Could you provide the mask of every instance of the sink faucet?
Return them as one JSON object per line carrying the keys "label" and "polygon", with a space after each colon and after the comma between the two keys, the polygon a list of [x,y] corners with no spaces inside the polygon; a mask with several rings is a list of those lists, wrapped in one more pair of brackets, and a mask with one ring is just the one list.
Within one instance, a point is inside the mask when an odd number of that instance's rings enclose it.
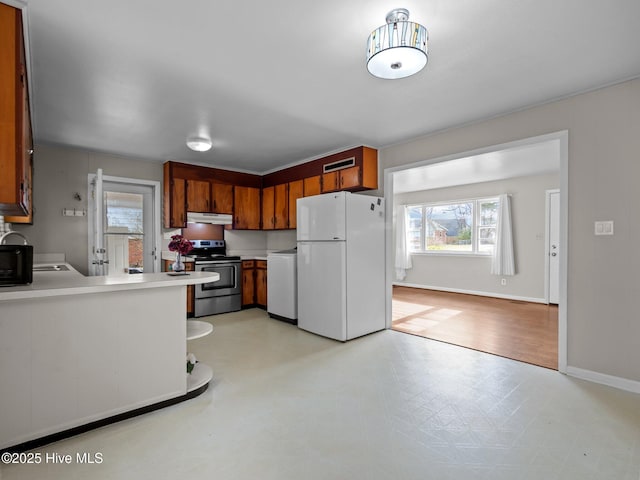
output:
{"label": "sink faucet", "polygon": [[20,232],[14,231],[9,231],[0,236],[0,245],[4,245],[7,237],[11,235],[16,235],[22,238],[24,243],[24,245],[28,245],[28,241],[26,237],[22,234]]}

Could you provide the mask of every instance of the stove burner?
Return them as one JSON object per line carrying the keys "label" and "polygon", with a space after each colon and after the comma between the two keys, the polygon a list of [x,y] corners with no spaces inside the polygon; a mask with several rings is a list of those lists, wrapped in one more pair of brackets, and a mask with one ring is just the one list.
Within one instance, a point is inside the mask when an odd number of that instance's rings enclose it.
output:
{"label": "stove burner", "polygon": [[240,261],[240,256],[227,256],[225,242],[224,240],[191,240],[192,245],[194,247],[188,255],[191,258],[196,262],[227,261]]}

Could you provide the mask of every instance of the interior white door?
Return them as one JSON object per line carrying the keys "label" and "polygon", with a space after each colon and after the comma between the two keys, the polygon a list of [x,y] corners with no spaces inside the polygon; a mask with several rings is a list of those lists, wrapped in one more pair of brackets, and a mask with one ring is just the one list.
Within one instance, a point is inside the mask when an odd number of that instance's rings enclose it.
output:
{"label": "interior white door", "polygon": [[93,215],[90,219],[90,225],[93,231],[93,236],[89,236],[93,241],[93,245],[90,249],[90,263],[88,271],[90,275],[99,276],[108,274],[108,260],[104,243],[104,223],[102,219],[104,215],[103,190],[103,170],[98,168],[93,183],[93,190],[90,197],[93,207],[90,211]]}
{"label": "interior white door", "polygon": [[346,247],[343,241],[335,242],[298,242],[298,325],[301,329],[330,338],[346,342]]}
{"label": "interior white door", "polygon": [[547,191],[547,200],[548,210],[547,214],[548,222],[547,231],[548,229],[548,244],[547,248],[548,256],[548,271],[549,275],[548,282],[548,301],[552,304],[558,304],[560,296],[559,294],[560,272],[560,255],[561,253],[559,249],[560,243],[560,194],[559,190]]}

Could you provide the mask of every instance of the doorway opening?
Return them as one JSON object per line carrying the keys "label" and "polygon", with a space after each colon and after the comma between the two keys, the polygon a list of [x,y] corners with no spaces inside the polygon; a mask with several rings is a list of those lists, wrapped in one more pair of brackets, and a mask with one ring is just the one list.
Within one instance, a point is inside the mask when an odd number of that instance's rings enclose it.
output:
{"label": "doorway opening", "polygon": [[[385,194],[388,224],[393,225],[387,234],[387,328],[427,337],[566,372],[566,325],[567,165],[567,131],[546,135],[385,170]],[[430,230],[452,231],[446,221],[423,221],[423,238],[418,242],[414,239],[397,237],[397,223],[405,223],[402,230],[415,235],[416,227],[409,215],[398,212],[416,211],[411,206],[422,203],[424,212],[430,204],[457,202],[462,199],[482,198],[504,193],[511,194],[516,271],[514,276],[490,275],[490,258],[475,251],[461,255],[452,247],[442,251],[429,251],[425,238],[431,235]],[[397,271],[396,244],[411,245],[422,244],[420,251],[410,252],[405,279]],[[549,215],[549,192],[555,193],[555,217]],[[548,228],[554,218],[558,223],[552,242]],[[526,350],[539,353],[539,358],[527,356]],[[520,178],[524,186],[519,193]],[[555,265],[549,258],[554,254]],[[396,220],[402,214],[402,222]]]}
{"label": "doorway opening", "polygon": [[160,272],[160,261],[158,256],[160,235],[160,182],[117,177],[103,176],[100,169],[96,174],[89,174],[89,246],[88,270],[90,275],[112,275]]}

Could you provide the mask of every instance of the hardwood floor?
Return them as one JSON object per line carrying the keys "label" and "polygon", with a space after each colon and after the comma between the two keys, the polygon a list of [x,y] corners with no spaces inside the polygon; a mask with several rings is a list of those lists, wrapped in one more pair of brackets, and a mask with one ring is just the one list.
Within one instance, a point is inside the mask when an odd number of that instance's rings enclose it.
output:
{"label": "hardwood floor", "polygon": [[558,326],[558,310],[557,306],[430,290],[393,286],[392,329],[481,351],[557,370],[558,346],[557,338]]}

